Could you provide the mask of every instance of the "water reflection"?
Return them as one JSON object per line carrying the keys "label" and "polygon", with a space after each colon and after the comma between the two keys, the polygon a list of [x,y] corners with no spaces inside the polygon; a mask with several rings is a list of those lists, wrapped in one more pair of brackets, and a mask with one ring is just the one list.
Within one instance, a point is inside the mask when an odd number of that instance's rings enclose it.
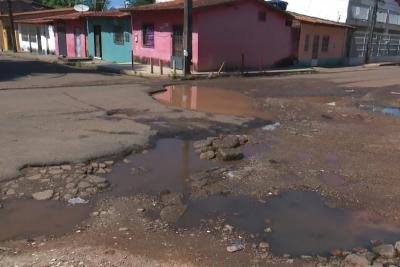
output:
{"label": "water reflection", "polygon": [[254,99],[235,91],[196,85],[184,84],[179,85],[172,85],[165,88],[166,90],[159,93],[153,94],[154,99],[167,105],[177,107],[211,113],[232,115],[258,117],[265,119],[269,119],[271,118],[270,114],[257,110]]}

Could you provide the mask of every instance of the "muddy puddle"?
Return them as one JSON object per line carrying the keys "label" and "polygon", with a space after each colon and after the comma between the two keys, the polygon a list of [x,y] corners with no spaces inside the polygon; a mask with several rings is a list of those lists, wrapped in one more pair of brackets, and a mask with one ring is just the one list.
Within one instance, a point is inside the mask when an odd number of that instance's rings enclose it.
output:
{"label": "muddy puddle", "polygon": [[42,235],[46,235],[59,236],[73,230],[75,226],[84,220],[88,217],[91,209],[91,205],[79,205],[69,206],[58,201],[45,201],[23,200],[16,200],[18,201],[7,202],[3,202],[4,207],[0,211],[0,241],[19,238],[25,238],[27,239]]}
{"label": "muddy puddle", "polygon": [[[191,174],[219,166],[230,164],[233,162],[223,162],[216,160],[204,160],[200,159],[198,154],[195,153],[193,146],[194,141],[177,138],[164,138],[158,140],[153,149],[137,154],[133,154],[127,157],[113,166],[113,170],[105,177],[112,183],[112,194],[118,195],[135,194],[141,193],[150,194],[157,194],[163,191],[177,192],[185,194],[188,194],[187,181]],[[245,158],[261,153],[270,147],[266,144],[247,144],[241,148]]]}
{"label": "muddy puddle", "polygon": [[356,247],[370,247],[370,240],[380,240],[386,242],[394,242],[400,238],[400,228],[395,228],[384,224],[372,216],[363,212],[338,209],[328,207],[317,193],[299,191],[286,193],[269,199],[264,203],[245,197],[236,197],[212,196],[208,198],[190,200],[186,213],[177,221],[177,226],[181,228],[203,227],[214,228],[203,224],[210,219],[216,220],[223,219],[225,224],[233,225],[236,231],[255,234],[256,240],[249,240],[247,246],[251,246],[252,242],[266,241],[270,243],[272,253],[278,255],[289,254],[294,256],[305,255],[326,255],[333,249],[344,249],[349,250]]}
{"label": "muddy puddle", "polygon": [[256,117],[264,119],[271,119],[271,114],[258,110],[256,106],[256,102],[250,97],[234,91],[211,87],[187,84],[182,84],[178,85],[165,86],[165,91],[153,94],[153,98],[162,103],[171,106],[188,109],[211,113],[231,115]]}

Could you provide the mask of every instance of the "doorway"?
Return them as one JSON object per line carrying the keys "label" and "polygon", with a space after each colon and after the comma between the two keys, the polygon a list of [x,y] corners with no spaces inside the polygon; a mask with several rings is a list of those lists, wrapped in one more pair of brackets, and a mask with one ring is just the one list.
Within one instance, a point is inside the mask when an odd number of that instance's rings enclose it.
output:
{"label": "doorway", "polygon": [[172,42],[172,48],[171,67],[172,67],[173,62],[175,59],[176,68],[182,70],[183,68],[183,26],[181,25],[174,25],[173,27]]}
{"label": "doorway", "polygon": [[58,41],[59,55],[63,56],[67,56],[66,33],[65,29],[65,25],[64,23],[60,23],[57,25]]}
{"label": "doorway", "polygon": [[40,27],[37,27],[36,31],[36,35],[37,43],[38,51],[37,51],[38,53],[42,53],[42,49],[41,36],[41,32]]}
{"label": "doorway", "polygon": [[100,58],[102,58],[102,51],[101,34],[101,26],[99,25],[94,25],[94,47],[95,57]]}
{"label": "doorway", "polygon": [[75,56],[77,57],[81,57],[81,32],[79,27],[76,27],[74,30],[74,36],[75,52]]}
{"label": "doorway", "polygon": [[11,31],[10,27],[7,26],[6,28],[7,42],[7,48],[9,51],[13,50],[12,38]]}
{"label": "doorway", "polygon": [[319,49],[320,37],[319,35],[314,35],[312,47],[312,55],[311,66],[317,66],[318,64]]}

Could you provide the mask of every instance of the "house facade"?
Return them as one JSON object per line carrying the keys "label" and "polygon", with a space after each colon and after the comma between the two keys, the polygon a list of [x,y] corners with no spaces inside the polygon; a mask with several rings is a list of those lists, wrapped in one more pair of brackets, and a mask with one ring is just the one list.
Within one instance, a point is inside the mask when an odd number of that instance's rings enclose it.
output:
{"label": "house facade", "polygon": [[105,61],[121,63],[131,62],[132,38],[132,31],[130,13],[118,11],[119,10],[107,10],[109,11],[97,12],[90,12],[82,14],[82,15],[86,20],[87,43],[88,55],[90,57],[101,59]]}
{"label": "house facade", "polygon": [[[288,20],[291,16],[285,12],[272,6],[264,1],[252,0],[194,0],[193,5],[193,12],[192,57],[193,69],[197,71],[212,71],[217,70],[224,64],[226,70],[237,70],[242,68],[251,69],[260,69],[278,66],[293,56],[292,41],[292,30]],[[175,61],[176,66],[180,66],[183,59],[183,1],[179,0],[132,8],[132,36],[133,42],[132,46],[134,57],[142,62],[147,62],[152,58],[156,63],[161,60],[166,64],[170,64]]]}
{"label": "house facade", "polygon": [[346,61],[346,40],[348,32],[353,28],[351,26],[341,23],[321,19],[291,12],[290,14],[294,16],[293,25],[293,29],[298,39],[297,60],[297,65],[302,67],[317,66],[335,66],[344,64]]}
{"label": "house facade", "polygon": [[87,56],[86,28],[86,24],[84,19],[80,17],[80,13],[76,12],[77,13],[66,14],[58,16],[52,17],[55,29],[56,42],[55,46],[56,50],[56,55],[64,57],[73,58],[86,58]]}
{"label": "house facade", "polygon": [[[0,50],[5,51],[12,50],[11,36],[12,36],[11,30],[9,22],[8,11],[8,6],[7,1],[0,1]],[[12,0],[11,3],[12,11],[16,14],[23,12],[27,12],[43,10],[50,9],[38,1],[32,0]],[[17,47],[19,47],[18,38],[18,29],[15,29],[15,38],[17,42]]]}

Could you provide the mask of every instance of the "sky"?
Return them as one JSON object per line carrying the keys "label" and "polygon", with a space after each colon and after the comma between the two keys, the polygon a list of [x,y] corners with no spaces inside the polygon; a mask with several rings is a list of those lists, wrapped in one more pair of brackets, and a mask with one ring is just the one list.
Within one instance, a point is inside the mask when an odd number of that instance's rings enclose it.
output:
{"label": "sky", "polygon": [[[289,4],[287,10],[311,16],[323,18],[335,21],[345,22],[347,17],[347,10],[348,0],[286,0]],[[124,7],[124,0],[111,0],[110,7]]]}
{"label": "sky", "polygon": [[287,10],[311,16],[318,17],[335,21],[345,22],[347,17],[348,0],[286,0],[289,4]]}

